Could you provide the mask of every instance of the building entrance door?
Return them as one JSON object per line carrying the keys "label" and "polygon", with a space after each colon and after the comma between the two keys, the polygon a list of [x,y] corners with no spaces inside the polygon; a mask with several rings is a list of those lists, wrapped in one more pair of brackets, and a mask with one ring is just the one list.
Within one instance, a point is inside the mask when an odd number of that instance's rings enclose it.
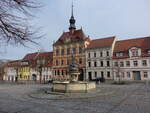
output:
{"label": "building entrance door", "polygon": [[18,81],[18,77],[19,76],[15,77],[15,80]]}
{"label": "building entrance door", "polygon": [[79,81],[83,81],[84,73],[83,69],[78,70],[80,71],[79,80]]}
{"label": "building entrance door", "polygon": [[36,74],[34,74],[32,75],[33,81],[36,81],[37,77]]}
{"label": "building entrance door", "polygon": [[88,77],[90,82],[92,79],[92,72],[88,72]]}
{"label": "building entrance door", "polygon": [[140,71],[133,71],[134,80],[141,80],[141,76]]}

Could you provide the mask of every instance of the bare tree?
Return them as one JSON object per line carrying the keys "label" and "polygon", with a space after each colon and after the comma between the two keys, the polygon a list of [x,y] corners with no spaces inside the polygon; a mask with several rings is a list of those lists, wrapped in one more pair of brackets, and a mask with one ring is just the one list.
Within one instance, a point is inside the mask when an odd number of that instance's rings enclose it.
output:
{"label": "bare tree", "polygon": [[33,16],[31,11],[35,8],[39,8],[41,6],[38,2],[37,4],[37,0],[0,0],[0,43],[13,44],[20,44],[25,46],[25,43],[28,42],[37,43],[34,41],[33,40],[41,37],[36,34],[36,31],[33,31],[31,26],[28,23],[29,17]]}

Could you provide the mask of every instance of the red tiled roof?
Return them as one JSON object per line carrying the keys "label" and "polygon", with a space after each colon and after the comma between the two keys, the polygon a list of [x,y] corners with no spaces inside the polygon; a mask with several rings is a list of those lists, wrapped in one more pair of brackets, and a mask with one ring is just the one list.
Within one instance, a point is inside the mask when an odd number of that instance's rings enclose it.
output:
{"label": "red tiled roof", "polygon": [[50,56],[52,52],[39,52],[39,53],[36,58],[38,59],[39,58],[50,57]]}
{"label": "red tiled roof", "polygon": [[72,42],[73,41],[82,41],[88,39],[88,38],[84,33],[82,29],[78,29],[80,30],[76,30],[72,33],[73,32],[64,32],[56,42],[55,44],[60,44],[65,42],[63,41],[67,38],[70,38]]}
{"label": "red tiled roof", "polygon": [[[53,59],[53,52],[36,52],[36,53],[30,53],[25,56],[22,61],[28,61],[30,66],[33,67],[36,66],[36,60],[38,60],[38,59],[45,59],[46,62],[45,64],[45,66],[52,66],[50,65],[51,62],[50,61],[51,61],[51,59]],[[50,60],[50,61],[49,60]],[[49,63],[50,62],[50,63]]]}
{"label": "red tiled roof", "polygon": [[20,60],[14,60],[16,61],[12,61],[8,62],[6,66],[11,67],[16,67],[20,66]]}
{"label": "red tiled roof", "polygon": [[116,57],[115,54],[117,52],[124,52],[124,55],[128,57],[129,57],[128,52],[129,49],[133,47],[137,47],[142,49],[142,55],[143,57],[150,56],[150,55],[147,54],[147,49],[150,49],[150,37],[143,37],[145,38],[140,38],[132,39],[124,40],[116,41],[114,49],[114,54],[113,58],[119,58],[121,57]]}
{"label": "red tiled roof", "polygon": [[91,41],[87,48],[88,49],[101,48],[107,47],[111,47],[114,41],[115,37],[116,36],[112,36],[112,37],[103,38],[92,40]]}
{"label": "red tiled roof", "polygon": [[113,59],[122,59],[129,58],[129,55],[125,53],[124,56],[115,56],[115,55],[114,53]]}
{"label": "red tiled roof", "polygon": [[36,55],[36,59],[34,59],[34,63],[32,63],[32,67],[36,66],[37,65],[36,62],[39,58],[39,60],[44,59],[45,61],[44,67],[45,66],[51,66],[50,63],[52,62],[50,62],[53,58],[53,52],[39,52],[37,56]]}
{"label": "red tiled roof", "polygon": [[116,41],[115,47],[114,50],[115,52],[124,51],[128,50],[133,47],[138,47],[144,49],[149,49],[150,47],[150,37],[145,37],[143,38],[139,38],[126,40]]}
{"label": "red tiled roof", "polygon": [[34,60],[38,54],[38,52],[34,53],[30,53],[26,55],[23,59],[24,60]]}

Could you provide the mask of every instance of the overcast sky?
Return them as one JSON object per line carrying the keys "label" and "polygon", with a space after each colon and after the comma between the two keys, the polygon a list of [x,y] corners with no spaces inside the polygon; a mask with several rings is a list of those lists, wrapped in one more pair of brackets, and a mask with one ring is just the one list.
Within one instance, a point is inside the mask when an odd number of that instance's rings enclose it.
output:
{"label": "overcast sky", "polygon": [[[150,0],[74,0],[74,14],[76,21],[76,25],[79,30],[82,27],[86,35],[88,35],[93,39],[102,38],[111,36],[115,36],[119,39],[118,40],[141,37],[150,36]],[[52,51],[52,45],[53,41],[58,39],[59,37],[63,32],[64,31],[68,31],[69,22],[68,22],[71,15],[71,4],[72,0],[38,0],[41,1],[44,5],[45,6],[41,8],[40,11],[36,11],[36,17],[33,21],[32,24],[36,27],[42,27],[42,32],[46,35],[41,39],[37,41],[40,42],[41,46],[42,47],[31,46],[31,48],[17,47],[8,46],[6,47],[1,47],[0,59],[22,59],[27,53],[34,52],[38,51],[41,48],[45,51]]]}

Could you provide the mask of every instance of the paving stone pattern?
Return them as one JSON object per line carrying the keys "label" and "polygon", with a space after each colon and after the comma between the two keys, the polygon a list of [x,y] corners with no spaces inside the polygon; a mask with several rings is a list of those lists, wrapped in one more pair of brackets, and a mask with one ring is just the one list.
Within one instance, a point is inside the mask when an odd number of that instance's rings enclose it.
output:
{"label": "paving stone pattern", "polygon": [[64,95],[62,94],[60,99],[60,95],[55,95],[44,93],[43,91],[47,90],[51,87],[50,85],[30,84],[27,85],[23,84],[0,84],[0,113],[150,113],[150,85],[146,85],[142,83],[132,83],[134,84],[123,85],[101,84],[97,86],[97,90],[88,94],[76,94]]}

